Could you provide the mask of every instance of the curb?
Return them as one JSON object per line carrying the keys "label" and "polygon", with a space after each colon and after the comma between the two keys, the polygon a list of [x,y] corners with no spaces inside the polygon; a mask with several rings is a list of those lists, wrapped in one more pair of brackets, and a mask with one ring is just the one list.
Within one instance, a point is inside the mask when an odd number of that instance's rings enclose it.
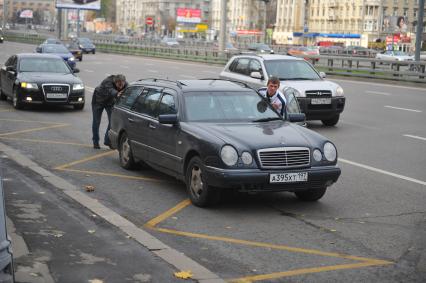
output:
{"label": "curb", "polygon": [[29,169],[40,175],[46,181],[80,204],[93,212],[106,221],[115,226],[146,248],[154,254],[173,266],[178,270],[191,270],[193,275],[192,279],[196,280],[201,283],[224,283],[225,281],[217,275],[206,268],[180,252],[168,246],[150,234],[102,204],[98,201],[88,196],[82,192],[78,188],[62,178],[43,168],[18,151],[0,142],[0,151],[7,155],[11,159],[20,165]]}

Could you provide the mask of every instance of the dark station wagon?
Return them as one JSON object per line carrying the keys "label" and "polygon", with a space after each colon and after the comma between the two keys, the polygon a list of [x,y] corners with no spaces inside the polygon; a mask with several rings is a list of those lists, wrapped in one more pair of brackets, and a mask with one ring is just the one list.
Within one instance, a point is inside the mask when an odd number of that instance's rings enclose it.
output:
{"label": "dark station wagon", "polygon": [[286,118],[281,117],[256,91],[242,84],[224,80],[191,80],[171,81],[159,79],[147,79],[132,83],[118,100],[113,110],[109,134],[113,148],[118,149],[121,166],[127,169],[134,167],[137,162],[143,162],[160,171],[185,182],[191,202],[198,206],[206,206],[217,201],[225,188],[246,192],[290,191],[295,193],[300,200],[316,201],[324,195],[327,188],[336,182],[341,172],[337,164],[337,150],[331,141],[317,133],[291,122],[302,122],[306,116],[302,113],[289,113]]}

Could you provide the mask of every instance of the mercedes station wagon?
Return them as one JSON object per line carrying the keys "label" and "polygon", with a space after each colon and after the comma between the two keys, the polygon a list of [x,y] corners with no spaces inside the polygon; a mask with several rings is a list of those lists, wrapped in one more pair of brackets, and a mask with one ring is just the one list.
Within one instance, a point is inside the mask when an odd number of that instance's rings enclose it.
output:
{"label": "mercedes station wagon", "polygon": [[141,162],[185,182],[190,199],[194,205],[203,207],[217,202],[223,190],[236,190],[242,192],[266,192],[287,191],[294,192],[299,199],[306,201],[316,201],[324,195],[328,187],[337,181],[341,171],[337,164],[337,149],[331,141],[317,133],[294,123],[304,121],[305,117],[304,113],[288,113],[284,118],[260,95],[256,91],[244,84],[219,79],[170,81],[159,79],[147,79],[132,83],[118,100],[113,110],[109,134],[113,148],[118,150],[121,167],[129,169]]}

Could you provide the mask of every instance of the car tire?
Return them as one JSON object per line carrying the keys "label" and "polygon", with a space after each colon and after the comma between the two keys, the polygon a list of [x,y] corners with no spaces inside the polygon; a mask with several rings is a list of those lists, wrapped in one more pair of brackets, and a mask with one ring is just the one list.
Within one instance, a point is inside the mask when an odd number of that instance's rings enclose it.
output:
{"label": "car tire", "polygon": [[191,201],[195,206],[202,207],[206,207],[215,204],[220,201],[221,190],[208,185],[206,181],[203,178],[203,174],[204,166],[201,160],[197,155],[190,160],[186,169],[186,174],[185,178],[187,190],[189,196]]}
{"label": "car tire", "polygon": [[316,201],[322,198],[326,192],[327,188],[328,187],[322,187],[324,188],[315,189],[311,189],[295,192],[296,197],[300,200],[305,201]]}
{"label": "car tire", "polygon": [[80,63],[83,59],[81,56],[79,59]]}
{"label": "car tire", "polygon": [[84,103],[82,104],[77,104],[73,105],[74,110],[83,110],[85,105]]}
{"label": "car tire", "polygon": [[15,109],[22,109],[23,107],[23,103],[19,100],[17,90],[16,88],[13,89],[12,104]]}
{"label": "car tire", "polygon": [[93,49],[92,54],[95,54],[97,52],[94,50]]}
{"label": "car tire", "polygon": [[321,120],[324,125],[327,126],[333,126],[337,124],[339,120],[340,116],[339,114],[336,115],[331,118],[327,119],[325,119]]}
{"label": "car tire", "polygon": [[7,96],[5,95],[1,89],[1,86],[0,89],[0,100],[7,100]]}
{"label": "car tire", "polygon": [[119,159],[121,167],[126,168],[124,169],[130,170],[135,169],[136,165],[136,164],[134,160],[130,141],[126,133],[123,133],[120,138],[119,145]]}

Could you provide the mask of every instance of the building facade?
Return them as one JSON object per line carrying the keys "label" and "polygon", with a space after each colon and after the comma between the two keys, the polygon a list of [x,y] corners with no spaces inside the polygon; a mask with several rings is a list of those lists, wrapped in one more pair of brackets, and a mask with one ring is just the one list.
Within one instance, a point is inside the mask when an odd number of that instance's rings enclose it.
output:
{"label": "building facade", "polygon": [[[31,10],[33,13],[33,18],[29,22],[36,24],[45,25],[50,25],[54,22],[56,13],[55,0],[1,0],[1,17],[6,16],[6,23],[16,23],[25,22],[25,19],[20,18],[20,12],[27,10]],[[6,13],[2,10],[6,7]]]}
{"label": "building facade", "polygon": [[408,44],[411,43],[416,28],[419,0],[278,0],[277,9],[276,25],[273,37],[276,43],[283,44],[301,44],[310,45],[324,41],[340,43],[346,45],[358,45],[367,46],[371,42],[380,42],[385,41],[397,34]]}

